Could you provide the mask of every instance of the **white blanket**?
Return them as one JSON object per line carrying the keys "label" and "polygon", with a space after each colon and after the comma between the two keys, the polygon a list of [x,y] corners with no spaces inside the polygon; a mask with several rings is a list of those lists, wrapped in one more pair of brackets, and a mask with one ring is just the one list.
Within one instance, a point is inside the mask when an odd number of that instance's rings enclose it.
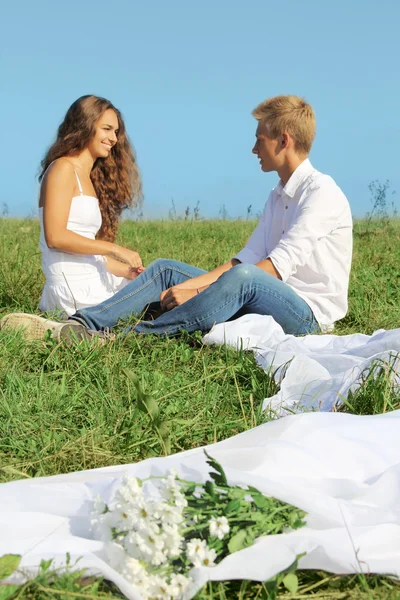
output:
{"label": "white blanket", "polygon": [[[376,416],[359,416],[337,413],[306,413],[275,420],[207,448],[208,452],[221,462],[231,483],[255,486],[265,493],[298,506],[308,513],[306,527],[284,534],[261,538],[254,546],[229,556],[216,567],[194,569],[195,585],[192,594],[207,580],[253,579],[264,580],[289,566],[300,553],[307,552],[299,562],[302,569],[322,569],[336,573],[373,572],[400,576],[400,411]],[[65,563],[65,552],[70,552],[72,560],[83,557],[78,566],[102,573],[117,584],[129,600],[140,600],[133,587],[100,558],[102,543],[89,538],[88,515],[90,502],[98,492],[107,499],[116,480],[125,472],[144,478],[152,474],[161,474],[173,466],[185,479],[204,480],[208,472],[203,450],[199,448],[165,458],[150,459],[134,465],[118,466],[51,477],[11,482],[0,486],[0,556],[6,553],[23,554],[22,568],[32,570],[43,559],[54,558],[56,567]]]}
{"label": "white blanket", "polygon": [[386,331],[380,330],[371,335],[355,334],[343,336],[331,335],[308,335],[300,338],[285,334],[280,326],[270,316],[246,315],[236,320],[216,325],[204,338],[204,343],[215,344],[225,343],[234,347],[254,351],[258,363],[280,383],[280,390],[276,395],[264,400],[263,408],[279,416],[312,409],[330,411],[360,385],[361,374],[366,374],[373,363],[378,362],[386,368],[396,387],[400,384],[400,329]]}

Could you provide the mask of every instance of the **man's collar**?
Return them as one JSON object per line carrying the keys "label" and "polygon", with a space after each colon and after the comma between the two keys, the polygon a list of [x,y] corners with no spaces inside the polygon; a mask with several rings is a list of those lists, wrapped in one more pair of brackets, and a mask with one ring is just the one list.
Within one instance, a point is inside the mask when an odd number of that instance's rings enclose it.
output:
{"label": "man's collar", "polygon": [[314,171],[314,168],[308,158],[307,158],[298,166],[289,179],[284,187],[281,179],[277,187],[279,194],[284,193],[291,198],[293,198],[301,182],[309,175]]}

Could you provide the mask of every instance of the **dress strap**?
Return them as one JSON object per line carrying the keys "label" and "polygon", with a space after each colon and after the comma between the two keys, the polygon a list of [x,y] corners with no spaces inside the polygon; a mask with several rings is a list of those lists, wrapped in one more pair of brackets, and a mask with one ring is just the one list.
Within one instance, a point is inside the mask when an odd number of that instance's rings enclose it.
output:
{"label": "dress strap", "polygon": [[77,172],[75,168],[74,169],[74,170],[76,177],[80,193],[81,197],[83,195],[83,191],[79,177]]}

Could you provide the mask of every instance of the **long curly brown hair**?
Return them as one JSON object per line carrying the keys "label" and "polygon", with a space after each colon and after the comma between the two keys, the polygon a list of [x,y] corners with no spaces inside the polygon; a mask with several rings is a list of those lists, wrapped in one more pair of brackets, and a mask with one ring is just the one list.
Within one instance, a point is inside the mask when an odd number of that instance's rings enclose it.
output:
{"label": "long curly brown hair", "polygon": [[141,204],[142,200],[142,189],[141,180],[133,148],[129,140],[121,113],[109,100],[92,95],[85,95],[76,100],[69,108],[62,123],[58,129],[56,140],[49,149],[41,163],[41,172],[39,176],[40,183],[47,169],[52,162],[61,157],[77,155],[86,147],[95,133],[95,125],[104,112],[108,109],[112,109],[117,115],[119,129],[116,143],[106,158],[98,158],[95,162],[90,175],[99,203],[102,219],[102,225],[97,237],[104,240],[111,241],[115,240],[118,225],[118,220],[123,210]]}

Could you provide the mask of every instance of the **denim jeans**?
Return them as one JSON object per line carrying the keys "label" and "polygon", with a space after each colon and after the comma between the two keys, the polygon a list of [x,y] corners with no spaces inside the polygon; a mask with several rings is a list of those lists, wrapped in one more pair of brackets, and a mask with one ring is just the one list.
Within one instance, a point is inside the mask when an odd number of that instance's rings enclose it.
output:
{"label": "denim jeans", "polygon": [[[287,334],[300,335],[319,332],[319,326],[310,307],[291,287],[254,265],[239,264],[227,271],[204,291],[172,310],[164,313],[153,321],[141,321],[133,328],[136,333],[166,335],[174,335],[183,330],[190,332],[198,330],[205,332],[210,330],[215,323],[220,323],[245,314],[253,313],[272,316]],[[121,318],[126,318],[132,315],[141,316],[148,305],[158,301],[162,291],[206,272],[200,269],[174,260],[157,259],[145,271],[111,298],[96,306],[80,310],[71,317],[93,330],[102,330],[107,327],[114,327]]]}

